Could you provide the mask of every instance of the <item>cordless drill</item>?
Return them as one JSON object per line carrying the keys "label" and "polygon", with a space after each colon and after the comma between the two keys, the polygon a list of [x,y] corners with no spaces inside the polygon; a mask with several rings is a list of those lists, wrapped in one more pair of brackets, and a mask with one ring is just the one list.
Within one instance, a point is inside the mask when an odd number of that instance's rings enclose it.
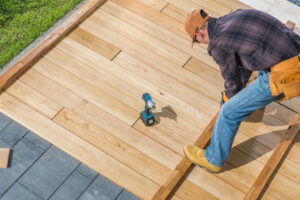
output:
{"label": "cordless drill", "polygon": [[154,116],[151,110],[151,109],[155,109],[155,104],[149,93],[144,93],[142,96],[142,98],[145,102],[145,110],[141,112],[141,114],[140,115],[143,122],[146,126],[150,126],[154,124],[155,120],[154,121]]}

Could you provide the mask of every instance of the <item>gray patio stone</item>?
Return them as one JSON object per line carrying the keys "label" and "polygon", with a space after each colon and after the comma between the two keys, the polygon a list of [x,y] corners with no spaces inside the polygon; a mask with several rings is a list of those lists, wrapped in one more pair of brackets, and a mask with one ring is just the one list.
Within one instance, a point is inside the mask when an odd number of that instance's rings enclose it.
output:
{"label": "gray patio stone", "polygon": [[38,159],[43,152],[43,150],[34,145],[30,142],[25,139],[23,139],[17,143],[11,151],[11,159],[12,161],[10,167],[5,169],[0,169],[0,193],[3,194],[20,176]]}
{"label": "gray patio stone", "polygon": [[75,170],[72,174],[64,183],[54,194],[50,199],[51,200],[74,200],[76,199],[85,191],[92,181],[77,171]]}
{"label": "gray patio stone", "polygon": [[140,199],[131,193],[126,190],[123,190],[117,199],[118,200],[140,200]]}
{"label": "gray patio stone", "polygon": [[49,149],[19,180],[19,184],[20,183],[35,193],[42,198],[47,199],[57,190],[64,181],[73,171],[79,164],[80,162],[70,156],[64,152],[53,146],[49,148]]}
{"label": "gray patio stone", "polygon": [[0,132],[10,123],[12,122],[12,119],[11,119],[2,113],[0,111]]}
{"label": "gray patio stone", "polygon": [[42,138],[36,134],[31,131],[30,131],[25,135],[24,139],[25,138],[36,145],[45,150],[49,148],[52,144]]}
{"label": "gray patio stone", "polygon": [[79,167],[78,166],[77,171],[91,180],[93,180],[98,174],[97,172],[90,168],[86,165],[82,163],[81,163]]}
{"label": "gray patio stone", "polygon": [[42,200],[42,199],[33,193],[31,192],[21,185],[17,183],[16,183],[2,196],[1,200]]}
{"label": "gray patio stone", "polygon": [[14,121],[15,122],[10,123],[7,127],[0,132],[0,139],[1,139],[6,142],[12,145],[15,145],[28,131],[28,129],[27,129],[21,125]]}
{"label": "gray patio stone", "polygon": [[79,199],[82,200],[114,200],[119,195],[122,190],[122,188],[114,183],[107,179],[103,176],[99,174],[95,180],[84,193]]}

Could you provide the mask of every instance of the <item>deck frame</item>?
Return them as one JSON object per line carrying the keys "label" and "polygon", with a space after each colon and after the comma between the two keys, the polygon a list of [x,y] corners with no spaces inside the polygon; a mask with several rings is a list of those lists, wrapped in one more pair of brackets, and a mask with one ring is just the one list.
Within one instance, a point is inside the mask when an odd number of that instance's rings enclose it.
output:
{"label": "deck frame", "polygon": [[[0,94],[12,84],[36,62],[56,44],[66,35],[74,29],[107,0],[90,0],[66,21],[28,53],[11,68],[0,77]],[[259,196],[286,152],[289,148],[300,129],[299,123],[300,119],[300,114],[298,113],[294,119],[291,126],[290,126],[282,140],[278,145],[256,180],[245,197],[245,199],[255,199]],[[177,185],[191,166],[192,165],[185,156],[177,166],[165,184],[160,187],[153,199],[166,199]],[[194,144],[201,147],[205,147],[210,142],[211,132],[217,118],[218,113],[212,120]],[[293,27],[293,24],[286,24],[288,25]]]}

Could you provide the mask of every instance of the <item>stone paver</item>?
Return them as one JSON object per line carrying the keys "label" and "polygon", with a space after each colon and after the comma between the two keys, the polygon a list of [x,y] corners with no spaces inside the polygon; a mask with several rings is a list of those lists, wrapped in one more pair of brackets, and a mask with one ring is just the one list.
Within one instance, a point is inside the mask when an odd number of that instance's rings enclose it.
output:
{"label": "stone paver", "polygon": [[295,5],[300,6],[300,0],[287,0],[290,1],[292,3],[297,4]]}
{"label": "stone paver", "polygon": [[74,171],[72,174],[64,183],[54,194],[50,199],[51,200],[74,200],[76,199],[85,191],[92,181],[93,180],[88,179],[88,178],[77,171]]}
{"label": "stone paver", "polygon": [[140,199],[131,193],[126,190],[123,190],[117,199],[118,200],[140,200]]}
{"label": "stone paver", "polygon": [[27,189],[21,185],[17,183],[11,187],[6,194],[2,196],[1,200],[42,200],[42,199]]}
{"label": "stone paver", "polygon": [[97,172],[85,165],[86,164],[81,163],[79,167],[78,166],[77,171],[88,178],[88,179],[93,180],[98,174]]}
{"label": "stone paver", "polygon": [[24,174],[19,181],[23,185],[44,199],[48,199],[60,186],[64,181],[73,171],[79,164],[80,162],[68,155],[64,152],[53,146],[51,146],[49,150]]}
{"label": "stone paver", "polygon": [[49,148],[52,144],[40,137],[34,133],[30,131],[24,136],[26,137],[23,137],[39,147],[45,150]]}
{"label": "stone paver", "polygon": [[0,111],[0,132],[9,124],[13,121],[8,117],[2,113]]}
{"label": "stone paver", "polygon": [[43,150],[37,147],[33,144],[25,139],[24,139],[17,143],[11,151],[12,162],[11,163],[10,167],[6,169],[0,169],[0,194],[2,194],[13,184],[40,156],[43,152]]}
{"label": "stone paver", "polygon": [[79,199],[82,200],[112,200],[116,199],[122,190],[123,189],[119,186],[115,184],[103,176],[99,174],[95,180],[83,194]]}
{"label": "stone paver", "polygon": [[15,145],[28,131],[29,130],[25,128],[16,122],[12,122],[5,128],[0,132],[0,139],[1,139],[6,142],[10,144],[11,145]]}
{"label": "stone paver", "polygon": [[71,157],[34,133],[28,130],[0,112],[0,148],[11,148],[11,162],[9,168],[5,169],[0,169],[0,200],[71,200],[75,199],[88,200],[137,200],[137,197],[115,184],[84,164]]}

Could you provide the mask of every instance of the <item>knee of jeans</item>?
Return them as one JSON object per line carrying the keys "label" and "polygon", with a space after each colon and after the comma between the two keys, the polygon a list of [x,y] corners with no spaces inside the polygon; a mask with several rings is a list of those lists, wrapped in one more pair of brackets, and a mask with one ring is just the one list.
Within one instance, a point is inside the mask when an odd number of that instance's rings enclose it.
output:
{"label": "knee of jeans", "polygon": [[230,102],[226,102],[221,108],[219,113],[220,117],[224,120],[235,120],[232,118],[234,115],[235,109],[235,105],[234,105]]}

